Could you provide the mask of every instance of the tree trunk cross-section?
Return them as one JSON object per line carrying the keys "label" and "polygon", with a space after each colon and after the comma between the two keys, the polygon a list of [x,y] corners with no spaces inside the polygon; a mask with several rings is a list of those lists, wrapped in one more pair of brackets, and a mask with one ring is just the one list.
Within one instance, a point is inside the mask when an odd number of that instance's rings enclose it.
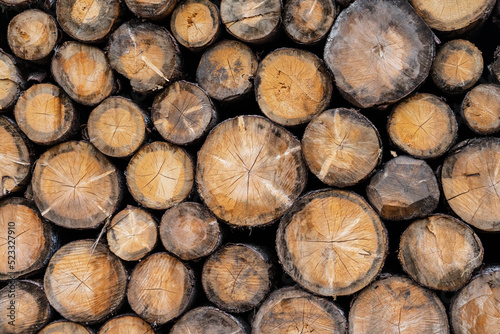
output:
{"label": "tree trunk cross-section", "polygon": [[339,190],[324,190],[310,193],[303,197],[283,216],[278,229],[276,240],[277,253],[284,270],[299,284],[310,291],[325,296],[337,296],[348,295],[358,291],[370,283],[379,273],[383,265],[387,251],[387,233],[380,219],[375,212],[361,196],[350,192]]}
{"label": "tree trunk cross-section", "polygon": [[64,321],[56,321],[49,324],[42,329],[38,334],[64,334],[68,333],[75,334],[94,334],[93,332],[81,325],[76,323],[62,320]]}
{"label": "tree trunk cross-section", "polygon": [[147,212],[139,208],[130,206],[129,206],[115,215],[112,220],[107,232],[107,239],[110,250],[121,259],[127,261],[136,261],[141,259],[153,250],[157,243],[158,235],[157,224],[153,217]]}
{"label": "tree trunk cross-section", "polygon": [[460,143],[444,161],[441,173],[441,181],[445,198],[453,211],[466,222],[484,231],[500,231],[500,138],[487,138],[473,139]]}
{"label": "tree trunk cross-section", "polygon": [[379,0],[357,0],[340,14],[333,27],[326,43],[324,54],[325,61],[334,74],[337,87],[347,100],[359,107],[364,108],[392,103],[397,101],[409,94],[421,84],[429,74],[435,50],[434,41],[432,32],[412,8],[406,0],[383,1]]}
{"label": "tree trunk cross-section", "polygon": [[30,152],[27,145],[27,141],[21,133],[13,121],[3,116],[0,116],[0,137],[2,140],[2,145],[0,145],[0,199],[10,193],[19,191],[29,180],[31,161]]}
{"label": "tree trunk cross-section", "polygon": [[35,334],[48,322],[52,314],[52,312],[45,293],[40,284],[34,281],[22,280],[11,280],[5,287],[0,290],[0,333],[5,334]]}
{"label": "tree trunk cross-section", "polygon": [[222,238],[221,230],[218,222],[213,214],[205,207],[198,203],[192,202],[184,202],[166,211],[161,220],[160,229],[161,240],[166,250],[177,256],[183,260],[195,260],[209,255],[221,244]]}
{"label": "tree trunk cross-section", "polygon": [[449,106],[435,95],[424,93],[419,93],[402,101],[396,105],[389,117],[388,124],[388,133],[393,143],[402,150],[411,155],[417,158],[434,158],[443,155],[453,144],[456,139],[458,131],[458,125],[454,113]]}
{"label": "tree trunk cross-section", "polygon": [[120,315],[106,322],[99,330],[97,334],[155,334],[154,330],[149,324],[139,317],[135,315]]}
{"label": "tree trunk cross-section", "polygon": [[82,42],[98,42],[104,40],[111,32],[113,28],[118,22],[120,13],[120,0],[58,0],[56,7],[57,19],[62,29],[73,38]]}
{"label": "tree trunk cross-section", "polygon": [[423,333],[446,334],[450,332],[445,308],[440,300],[433,292],[418,285],[408,278],[400,277],[388,277],[375,282],[362,291],[352,302],[349,317],[349,334],[371,334],[375,333],[394,334],[408,334]]}
{"label": "tree trunk cross-section", "polygon": [[121,97],[110,97],[105,100],[89,114],[87,126],[89,139],[92,144],[105,155],[113,157],[126,157],[130,156],[142,145],[146,138],[146,114],[135,103],[128,99]]}
{"label": "tree trunk cross-section", "polygon": [[23,198],[12,197],[4,200],[0,202],[0,281],[26,276],[44,267],[48,261],[53,249],[55,240],[52,230],[49,224],[42,219],[34,204]]}
{"label": "tree trunk cross-section", "polygon": [[221,18],[228,32],[235,37],[245,42],[254,43],[268,42],[277,31],[281,20],[281,10],[282,8],[280,0],[222,0],[220,7]]}
{"label": "tree trunk cross-section", "polygon": [[466,40],[458,39],[447,42],[440,48],[433,63],[431,75],[432,79],[438,88],[447,93],[452,94],[456,94],[461,93],[474,85],[478,81],[482,74],[483,70],[483,58],[480,50],[473,44]]}
{"label": "tree trunk cross-section", "polygon": [[3,112],[13,106],[17,100],[19,94],[20,94],[23,83],[23,80],[19,71],[12,57],[0,50],[0,112]]}
{"label": "tree trunk cross-section", "polygon": [[118,309],[122,304],[125,298],[127,279],[127,273],[120,259],[110,252],[106,246],[100,243],[94,244],[94,240],[84,239],[68,243],[59,249],[53,256],[50,261],[44,276],[44,288],[50,303],[64,318],[72,321],[92,324],[103,320]]}
{"label": "tree trunk cross-section", "polygon": [[189,269],[179,260],[165,253],[155,253],[142,261],[135,267],[131,275],[127,293],[127,298],[131,307],[141,318],[154,325],[161,325],[177,317],[185,311],[193,299],[195,282],[193,272]]}
{"label": "tree trunk cross-section", "polygon": [[273,292],[260,308],[255,317],[252,324],[252,334],[264,334],[273,333],[278,334],[301,333],[328,334],[345,334],[347,329],[346,319],[343,314],[334,303],[322,298],[317,297],[298,288],[294,287],[286,287]]}
{"label": "tree trunk cross-section", "polygon": [[167,17],[173,10],[177,3],[177,0],[125,0],[125,2],[130,11],[136,15],[137,17],[147,19],[159,21]]}
{"label": "tree trunk cross-section", "polygon": [[321,60],[312,53],[298,49],[288,48],[282,48],[269,53],[260,64],[256,74],[255,85],[255,95],[260,108],[265,115],[277,123],[287,126],[296,125],[308,122],[316,115],[325,109],[330,102],[333,87],[329,73]]}
{"label": "tree trunk cross-section", "polygon": [[20,128],[31,141],[41,145],[52,145],[69,137],[78,129],[78,113],[68,95],[61,90],[58,86],[51,84],[45,83],[33,85],[21,95],[16,104],[14,111],[14,115],[17,123]]}
{"label": "tree trunk cross-section", "polygon": [[340,108],[326,110],[311,121],[306,128],[302,141],[303,154],[309,168],[322,182],[331,186],[341,187],[351,186],[366,178],[378,164],[382,157],[382,143],[377,129],[369,120],[360,113],[351,109]]}
{"label": "tree trunk cross-section", "polygon": [[92,106],[98,104],[112,93],[114,86],[114,77],[112,69],[109,66],[105,55],[99,48],[72,41],[67,41],[57,51],[52,60],[51,67],[52,75],[56,81],[72,99],[81,104]]}
{"label": "tree trunk cross-section", "polygon": [[80,229],[96,228],[115,211],[121,198],[120,180],[117,169],[98,151],[89,143],[82,141],[72,141],[57,145],[42,154],[35,165],[32,181],[34,200],[43,217],[62,227]]}
{"label": "tree trunk cross-section", "polygon": [[108,56],[111,67],[130,80],[130,84],[135,91],[145,93],[160,89],[168,82],[173,80],[180,76],[182,63],[177,44],[169,32],[164,28],[148,22],[143,22],[132,20],[122,25],[113,33],[109,39],[109,47]]}
{"label": "tree trunk cross-section", "polygon": [[42,11],[37,9],[31,9],[22,12],[11,20],[8,27],[7,37],[9,46],[15,55],[23,59],[31,61],[42,61],[47,60],[56,45],[58,38],[58,28],[54,18]]}
{"label": "tree trunk cross-section", "polygon": [[155,127],[164,139],[175,144],[182,145],[191,143],[199,139],[209,131],[216,124],[216,113],[215,108],[210,99],[205,91],[195,84],[184,81],[176,81],[155,97],[151,111],[151,117]]}
{"label": "tree trunk cross-section", "polygon": [[169,208],[183,201],[190,193],[192,189],[194,176],[193,163],[191,159],[183,149],[174,145],[164,142],[157,141],[142,147],[133,157],[128,164],[126,171],[126,178],[128,189],[136,201],[148,208],[160,210]]}
{"label": "tree trunk cross-section", "polygon": [[377,172],[371,179],[366,189],[368,199],[375,209],[383,219],[392,220],[404,220],[427,216],[436,209],[439,202],[440,194],[438,183],[433,171],[425,161],[416,159],[406,156],[400,156],[387,162],[383,169]]}
{"label": "tree trunk cross-section", "polygon": [[223,122],[213,129],[198,153],[196,180],[199,193],[211,211],[229,224],[241,226],[254,226],[267,224],[278,218],[289,208],[305,187],[307,172],[302,156],[299,141],[284,129],[275,125],[265,118],[254,116],[241,116]]}
{"label": "tree trunk cross-section", "polygon": [[457,290],[466,284],[475,269],[482,263],[484,251],[480,240],[473,230],[456,218],[445,215],[434,215],[427,218],[415,221],[408,227],[401,237],[399,252],[399,258],[404,269],[416,282],[433,289],[448,291],[453,291]]}
{"label": "tree trunk cross-section", "polygon": [[496,0],[411,0],[412,5],[420,16],[425,20],[429,27],[440,32],[448,34],[461,34],[475,27],[487,19],[495,4]]}
{"label": "tree trunk cross-section", "polygon": [[500,131],[500,86],[496,84],[480,84],[469,91],[464,98],[462,105],[462,114],[468,126],[475,132],[482,135],[491,134]]}
{"label": "tree trunk cross-section", "polygon": [[187,0],[177,6],[172,14],[170,22],[170,26],[172,33],[178,42],[190,50],[197,51],[213,43],[219,35],[220,27],[219,9],[215,4],[208,0]]}
{"label": "tree trunk cross-section", "polygon": [[482,271],[480,275],[476,277],[456,295],[452,303],[450,312],[452,328],[455,334],[472,334],[499,333],[500,325],[500,268],[496,267],[492,267]]}
{"label": "tree trunk cross-section", "polygon": [[272,282],[272,268],[270,259],[266,252],[259,248],[253,246],[242,244],[228,244],[210,256],[203,266],[202,279],[203,288],[209,300],[223,310],[236,313],[245,312],[250,310],[260,304],[270,291]]}
{"label": "tree trunk cross-section", "polygon": [[247,326],[238,319],[233,316],[213,307],[206,306],[193,309],[187,313],[180,319],[176,323],[171,329],[170,334],[226,334],[244,334],[248,333]]}
{"label": "tree trunk cross-section", "polygon": [[224,40],[212,46],[203,53],[196,72],[196,81],[212,98],[222,101],[228,101],[235,100],[252,91],[253,84],[252,80],[256,72],[258,65],[258,61],[255,55],[251,49],[241,42],[230,40]]}
{"label": "tree trunk cross-section", "polygon": [[319,42],[329,31],[334,21],[337,12],[334,0],[290,0],[286,2],[283,14],[283,26],[287,35],[298,44],[313,44]]}

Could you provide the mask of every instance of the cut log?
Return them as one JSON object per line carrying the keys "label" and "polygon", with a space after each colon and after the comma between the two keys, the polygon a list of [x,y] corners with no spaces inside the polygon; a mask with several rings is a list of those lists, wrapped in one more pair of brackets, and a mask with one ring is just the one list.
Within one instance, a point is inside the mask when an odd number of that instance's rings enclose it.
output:
{"label": "cut log", "polygon": [[368,119],[355,110],[342,108],[327,110],[316,117],[309,123],[303,135],[302,144],[303,154],[309,168],[322,182],[331,186],[340,187],[352,186],[368,177],[381,160],[382,156],[382,143],[377,129]]}
{"label": "cut log", "polygon": [[34,204],[23,198],[14,197],[6,199],[0,202],[0,233],[2,241],[0,247],[0,281],[22,277],[29,275],[45,266],[53,252],[55,247],[55,237],[49,224],[42,219]]}
{"label": "cut log", "polygon": [[184,150],[177,146],[164,142],[157,141],[142,147],[133,157],[127,167],[126,172],[126,179],[128,188],[131,194],[137,202],[148,208],[160,210],[167,209],[183,201],[190,193],[193,185],[194,173],[194,169],[192,160]]}
{"label": "cut log", "polygon": [[235,313],[239,313],[248,311],[259,305],[270,292],[272,283],[272,266],[270,257],[264,250],[255,246],[244,244],[228,244],[208,258],[203,267],[202,276],[201,280],[205,293],[210,301],[223,310]]}
{"label": "cut log", "polygon": [[436,177],[433,171],[425,161],[416,159],[406,156],[400,156],[387,162],[383,169],[377,172],[371,179],[366,189],[368,199],[377,212],[383,219],[392,220],[405,220],[423,217],[427,216],[434,211],[439,203],[440,193]]}
{"label": "cut log", "polygon": [[240,116],[221,123],[210,133],[198,154],[196,176],[196,181],[199,193],[208,207],[215,215],[232,225],[241,226],[255,226],[267,224],[280,217],[285,211],[289,209],[305,187],[307,172],[302,156],[299,141],[284,129],[275,125],[265,118],[257,116]]}
{"label": "cut log", "polygon": [[0,147],[0,198],[12,193],[20,191],[29,181],[32,160],[29,149],[27,145],[27,141],[13,121],[4,116],[0,116],[0,137],[2,140]]}
{"label": "cut log", "polygon": [[56,321],[49,324],[42,329],[38,334],[63,334],[67,333],[76,334],[94,334],[91,330],[81,325],[76,323],[63,320],[59,320],[61,321]]}
{"label": "cut log", "polygon": [[332,302],[323,298],[317,297],[296,287],[286,287],[281,289],[274,291],[259,309],[252,323],[252,334],[259,334],[271,333],[280,334],[285,334],[294,333],[300,330],[302,333],[329,334],[345,334],[347,329],[346,320],[341,310]]}
{"label": "cut log", "polygon": [[131,307],[141,318],[154,325],[161,325],[182,314],[187,308],[193,299],[195,281],[193,272],[179,260],[165,253],[155,253],[142,261],[135,267],[130,278],[127,294],[128,301]]}
{"label": "cut log", "polygon": [[220,7],[220,13],[222,21],[225,26],[227,31],[233,36],[245,42],[252,43],[261,43],[270,41],[277,32],[281,21],[281,10],[282,8],[280,0],[249,0],[245,1],[235,0],[221,0]]}
{"label": "cut log", "polygon": [[75,109],[71,100],[58,86],[47,83],[33,85],[21,95],[16,104],[14,111],[15,120],[22,131],[31,141],[41,145],[52,145],[56,143],[67,139],[78,130],[79,120],[78,113]]}
{"label": "cut log", "polygon": [[179,50],[174,39],[166,29],[152,23],[133,20],[122,25],[113,33],[109,39],[109,47],[108,56],[111,66],[119,73],[128,78],[133,89],[138,92],[142,93],[146,93],[163,88],[166,83],[179,77],[181,73],[182,62]]}
{"label": "cut log", "polygon": [[424,93],[419,93],[402,101],[396,105],[389,117],[388,124],[388,133],[392,142],[401,150],[417,158],[425,159],[438,157],[447,152],[456,140],[458,131],[458,125],[453,111],[447,104],[435,95]]}
{"label": "cut log", "polygon": [[98,332],[98,334],[121,334],[125,333],[130,334],[155,334],[153,328],[146,322],[139,317],[131,314],[132,315],[122,315],[115,317],[108,321],[102,326]]}
{"label": "cut log", "polygon": [[177,81],[156,96],[151,109],[151,117],[155,127],[165,140],[177,144],[182,145],[189,144],[201,138],[215,125],[217,117],[215,108],[205,91],[195,84],[184,81]]}
{"label": "cut log", "polygon": [[418,87],[427,77],[431,68],[435,50],[433,33],[406,0],[383,1],[379,0],[358,0],[340,13],[333,27],[326,43],[324,54],[325,61],[334,74],[337,87],[348,101],[361,108],[384,105],[395,102],[406,96]]}
{"label": "cut log", "polygon": [[492,134],[500,130],[500,86],[495,84],[482,84],[475,87],[468,92],[465,97],[462,104],[462,113],[467,125],[475,132],[482,135]]}
{"label": "cut log", "polygon": [[332,26],[337,13],[334,0],[291,0],[286,2],[283,15],[283,26],[286,33],[295,43],[308,45],[314,44],[323,39],[330,30]]}
{"label": "cut log", "polygon": [[126,208],[115,215],[111,221],[110,226],[107,231],[107,239],[110,250],[121,259],[127,261],[137,261],[141,259],[151,252],[156,247],[158,236],[158,229],[156,221],[149,213],[142,209],[128,205]]}
{"label": "cut log", "polygon": [[387,277],[373,283],[359,294],[353,301],[349,315],[349,334],[393,333],[426,333],[449,334],[448,320],[445,308],[440,300],[433,292],[418,285],[409,279],[402,277]]}
{"label": "cut log", "polygon": [[71,321],[89,324],[100,322],[118,309],[122,304],[125,298],[127,279],[127,273],[119,258],[112,254],[106,246],[102,244],[89,239],[84,239],[71,242],[60,248],[52,257],[46,270],[44,278],[44,286],[47,297],[51,305],[65,318]]}
{"label": "cut log", "polygon": [[58,28],[55,19],[47,13],[37,9],[30,9],[20,13],[13,18],[8,25],[7,38],[9,46],[15,55],[23,59],[31,61],[49,61],[51,55],[58,40]]}
{"label": "cut log", "polygon": [[265,115],[278,124],[289,126],[305,123],[309,121],[329,105],[333,88],[330,76],[322,61],[312,53],[298,49],[282,48],[269,53],[259,65],[255,80],[255,95],[260,108]]}
{"label": "cut log", "polygon": [[454,291],[464,286],[470,279],[474,270],[481,265],[484,251],[480,240],[473,230],[456,218],[446,215],[434,215],[427,218],[415,221],[402,233],[399,249],[399,259],[404,269],[414,280],[423,285],[437,290]]}
{"label": "cut log", "polygon": [[484,231],[500,231],[500,150],[500,138],[489,138],[473,139],[462,142],[452,151],[444,161],[441,173],[441,179],[443,190],[443,194],[452,210],[464,221]]}
{"label": "cut log", "polygon": [[75,101],[82,104],[92,106],[98,104],[112,93],[114,86],[114,76],[112,71],[103,52],[99,48],[71,41],[67,41],[56,51],[51,64],[51,69],[53,77],[61,88]]}
{"label": "cut log", "polygon": [[222,243],[222,235],[219,224],[214,215],[206,208],[198,203],[190,202],[184,202],[166,211],[162,218],[160,228],[160,235],[162,243],[166,250],[184,260],[196,260],[209,255]]}
{"label": "cut log", "polygon": [[208,306],[206,307],[202,307],[196,308],[188,312],[180,319],[176,323],[171,329],[170,334],[183,334],[187,333],[196,334],[219,334],[223,333],[240,334],[245,334],[250,332],[247,329],[247,325],[235,317],[216,308]]}
{"label": "cut log", "polygon": [[99,42],[104,40],[112,31],[118,22],[120,14],[120,0],[57,0],[56,9],[57,19],[62,29],[71,37],[82,42]]}
{"label": "cut log", "polygon": [[0,49],[0,113],[5,111],[9,109],[14,105],[21,91],[23,84],[23,80],[14,60],[11,56],[5,53]]}
{"label": "cut log", "polygon": [[165,19],[173,10],[177,4],[177,0],[125,0],[125,2],[130,11],[136,16],[140,18],[159,21]]}
{"label": "cut log", "polygon": [[90,113],[87,124],[88,135],[91,143],[102,153],[111,157],[118,157],[122,158],[131,156],[143,143],[147,137],[146,126],[146,114],[135,103],[128,99],[121,97],[110,97],[105,100]]}
{"label": "cut log", "polygon": [[173,35],[180,44],[192,51],[198,51],[212,44],[218,37],[220,29],[220,20],[219,9],[215,4],[208,0],[187,0],[178,5],[173,12],[170,21],[170,28]]}
{"label": "cut log", "polygon": [[417,12],[431,28],[448,36],[460,35],[482,24],[489,16],[495,4],[496,0],[462,0],[458,1],[454,0],[411,0],[411,3]]}
{"label": "cut log", "polygon": [[444,92],[451,94],[459,94],[473,86],[478,81],[482,74],[483,70],[483,60],[481,51],[473,44],[466,40],[458,39],[447,42],[439,49],[432,67],[431,77],[436,86]]}
{"label": "cut log", "polygon": [[309,193],[297,201],[291,209],[281,219],[276,238],[276,248],[280,262],[285,272],[303,287],[312,292],[324,296],[341,296],[355,293],[370,283],[381,271],[388,248],[387,232],[380,219],[375,212],[362,197],[354,193],[340,190],[323,190]]}
{"label": "cut log", "polygon": [[0,3],[5,5],[9,7],[12,7],[18,9],[22,9],[29,6],[35,0],[0,0]]}
{"label": "cut log", "polygon": [[77,229],[97,228],[105,219],[111,216],[116,209],[121,199],[121,193],[120,180],[117,169],[98,151],[89,143],[82,141],[72,141],[60,144],[51,148],[41,155],[35,165],[32,181],[33,196],[36,204],[43,217],[62,227]]}
{"label": "cut log", "polygon": [[456,295],[452,303],[450,312],[451,322],[454,333],[459,334],[472,334],[497,333],[500,327],[500,314],[498,308],[500,297],[500,268],[496,267],[492,267],[484,270]]}
{"label": "cut log", "polygon": [[23,280],[11,280],[5,287],[0,290],[0,332],[3,334],[35,334],[48,322],[52,314],[51,309],[41,285],[33,281]]}
{"label": "cut log", "polygon": [[196,81],[212,98],[222,101],[230,101],[240,98],[252,91],[253,85],[252,81],[257,69],[258,63],[256,56],[249,47],[239,41],[224,40],[211,47],[204,52],[199,63],[196,73]]}

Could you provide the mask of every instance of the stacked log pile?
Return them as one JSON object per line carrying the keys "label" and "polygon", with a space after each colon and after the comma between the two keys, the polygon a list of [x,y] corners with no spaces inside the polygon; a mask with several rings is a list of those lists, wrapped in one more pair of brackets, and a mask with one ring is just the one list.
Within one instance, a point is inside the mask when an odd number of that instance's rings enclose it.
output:
{"label": "stacked log pile", "polygon": [[197,0],[0,0],[0,329],[0,333],[32,334],[193,333],[207,334],[292,333],[413,333],[500,334],[500,23],[500,4],[493,0]]}

